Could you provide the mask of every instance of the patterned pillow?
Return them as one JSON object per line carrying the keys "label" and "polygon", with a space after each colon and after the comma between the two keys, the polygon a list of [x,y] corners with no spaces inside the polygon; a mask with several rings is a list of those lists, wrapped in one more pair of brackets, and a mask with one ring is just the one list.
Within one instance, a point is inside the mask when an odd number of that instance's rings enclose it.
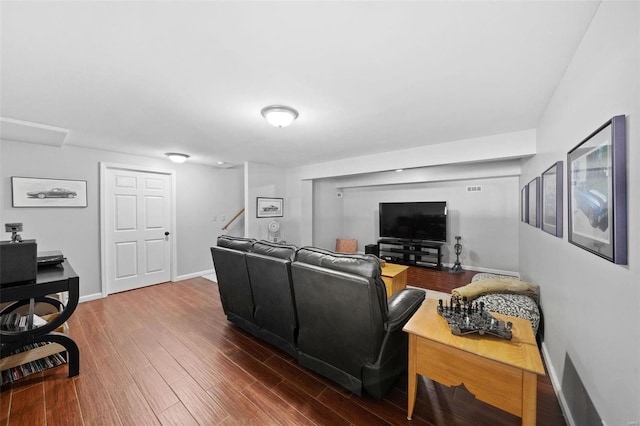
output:
{"label": "patterned pillow", "polygon": [[529,320],[531,322],[534,334],[537,335],[540,322],[540,310],[535,300],[528,296],[517,294],[496,293],[484,295],[474,299],[474,302],[484,302],[485,308],[489,311]]}

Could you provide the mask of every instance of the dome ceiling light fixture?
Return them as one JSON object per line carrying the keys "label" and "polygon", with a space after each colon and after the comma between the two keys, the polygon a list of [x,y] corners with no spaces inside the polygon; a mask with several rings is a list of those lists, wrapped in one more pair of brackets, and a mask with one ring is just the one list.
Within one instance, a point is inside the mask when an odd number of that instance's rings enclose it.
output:
{"label": "dome ceiling light fixture", "polygon": [[169,152],[171,153],[165,153],[166,156],[172,161],[176,163],[182,163],[186,161],[190,156],[186,154]]}
{"label": "dome ceiling light fixture", "polygon": [[262,109],[261,113],[266,119],[269,123],[276,127],[286,127],[292,123],[298,116],[298,112],[293,108],[281,105],[271,105]]}

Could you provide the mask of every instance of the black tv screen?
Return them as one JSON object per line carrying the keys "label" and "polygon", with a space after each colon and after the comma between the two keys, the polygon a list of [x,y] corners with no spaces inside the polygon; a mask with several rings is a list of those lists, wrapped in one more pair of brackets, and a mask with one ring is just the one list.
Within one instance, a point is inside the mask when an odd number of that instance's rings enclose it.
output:
{"label": "black tv screen", "polygon": [[447,207],[447,203],[443,201],[437,202],[391,202],[379,203],[379,219],[380,238],[410,240],[442,242],[446,242]]}

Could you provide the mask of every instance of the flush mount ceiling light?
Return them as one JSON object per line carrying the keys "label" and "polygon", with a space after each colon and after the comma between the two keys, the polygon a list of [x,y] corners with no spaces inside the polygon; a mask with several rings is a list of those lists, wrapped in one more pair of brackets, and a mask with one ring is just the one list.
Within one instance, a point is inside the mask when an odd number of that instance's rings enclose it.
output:
{"label": "flush mount ceiling light", "polygon": [[294,109],[286,106],[278,105],[272,105],[266,107],[262,109],[261,113],[267,120],[271,124],[276,127],[285,127],[291,124],[298,116],[298,112]]}
{"label": "flush mount ceiling light", "polygon": [[186,161],[190,156],[186,154],[178,153],[166,153],[165,155],[172,161],[176,163],[182,163]]}

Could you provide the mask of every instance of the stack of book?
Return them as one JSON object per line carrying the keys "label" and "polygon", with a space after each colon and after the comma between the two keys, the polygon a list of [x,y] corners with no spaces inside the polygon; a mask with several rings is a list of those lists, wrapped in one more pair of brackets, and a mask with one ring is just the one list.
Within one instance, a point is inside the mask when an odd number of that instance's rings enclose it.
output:
{"label": "stack of book", "polygon": [[[28,319],[28,315],[21,315],[15,312],[10,314],[0,315],[0,330],[7,331],[23,331],[27,329]],[[33,317],[33,324],[34,328],[46,324],[46,321],[39,316],[34,314]]]}

